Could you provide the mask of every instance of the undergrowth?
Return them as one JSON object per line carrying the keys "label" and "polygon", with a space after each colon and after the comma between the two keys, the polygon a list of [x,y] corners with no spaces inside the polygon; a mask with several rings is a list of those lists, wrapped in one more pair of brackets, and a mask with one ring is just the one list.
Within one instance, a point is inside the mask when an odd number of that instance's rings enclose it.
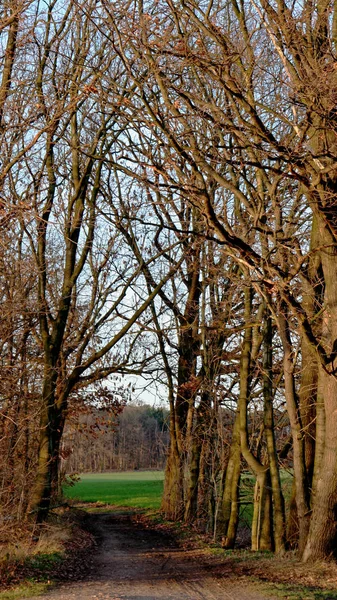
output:
{"label": "undergrowth", "polygon": [[84,555],[87,548],[95,544],[93,536],[82,528],[82,522],[86,513],[74,509],[68,510],[61,509],[52,513],[49,522],[37,529],[35,525],[24,524],[15,528],[15,523],[12,524],[12,530],[8,526],[6,532],[2,531],[2,542],[0,546],[0,586],[2,590],[0,594],[0,600],[12,600],[20,598],[29,597],[42,593],[57,581],[70,578],[79,578],[83,577],[85,559]]}

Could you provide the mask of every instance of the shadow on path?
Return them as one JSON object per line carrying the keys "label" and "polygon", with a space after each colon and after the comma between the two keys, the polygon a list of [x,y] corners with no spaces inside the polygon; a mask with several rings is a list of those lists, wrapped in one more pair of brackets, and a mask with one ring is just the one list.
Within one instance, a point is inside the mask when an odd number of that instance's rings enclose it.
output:
{"label": "shadow on path", "polygon": [[[131,512],[126,513],[120,511],[88,515],[88,526],[98,540],[98,546],[93,549],[88,572],[84,579],[78,582],[66,583],[43,596],[39,596],[40,600],[196,600],[267,600],[267,596],[258,593],[257,589],[236,578],[231,571],[229,566],[219,565],[219,561],[215,560],[200,549],[183,549],[170,534],[149,528],[143,523],[135,521]],[[269,600],[274,599],[268,595]]]}

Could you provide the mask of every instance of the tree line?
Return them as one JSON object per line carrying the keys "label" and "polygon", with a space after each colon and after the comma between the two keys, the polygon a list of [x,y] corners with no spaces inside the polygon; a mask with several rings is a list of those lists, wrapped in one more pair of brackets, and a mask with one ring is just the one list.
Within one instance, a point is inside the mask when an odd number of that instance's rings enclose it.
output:
{"label": "tree line", "polygon": [[70,425],[66,426],[63,438],[61,454],[62,458],[62,471],[66,474],[77,474],[85,472],[102,472],[116,470],[122,471],[133,470],[164,469],[169,438],[168,427],[168,411],[147,405],[141,405],[127,404],[116,418],[111,419],[111,415],[97,408],[82,416]]}
{"label": "tree line", "polygon": [[[304,562],[327,557],[335,552],[337,537],[337,411],[336,346],[337,335],[336,68],[336,6],[331,0],[294,4],[279,0],[175,0],[79,3],[51,1],[42,6],[31,0],[8,0],[1,16],[0,136],[2,163],[0,172],[1,224],[1,442],[6,460],[2,476],[2,506],[9,510],[15,497],[18,517],[34,514],[38,521],[45,519],[58,484],[60,451],[66,419],[80,413],[90,394],[100,394],[114,415],[126,390],[113,388],[113,374],[139,374],[166,387],[170,411],[170,441],[166,470],[163,509],[168,518],[207,523],[230,549],[236,542],[242,469],[249,469],[256,479],[251,548],[282,551],[295,543]],[[281,467],[288,456],[293,462],[294,483],[290,507],[285,508]],[[224,407],[234,415],[225,440],[222,423]],[[27,487],[27,476],[34,477],[34,485]]]}

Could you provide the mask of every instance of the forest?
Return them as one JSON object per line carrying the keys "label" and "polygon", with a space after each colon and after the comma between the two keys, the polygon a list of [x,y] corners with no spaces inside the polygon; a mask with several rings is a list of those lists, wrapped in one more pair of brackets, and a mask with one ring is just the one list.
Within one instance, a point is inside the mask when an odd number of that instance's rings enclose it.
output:
{"label": "forest", "polygon": [[80,474],[86,472],[96,473],[110,471],[147,470],[151,469],[163,470],[165,466],[167,449],[169,441],[168,424],[168,411],[148,405],[141,405],[127,404],[117,418],[111,420],[111,414],[96,409],[68,424],[65,428],[62,442],[61,455],[61,482],[63,476]]}
{"label": "forest", "polygon": [[[235,546],[241,499],[242,473],[249,472],[255,481],[251,549],[283,552],[295,546],[303,562],[332,557],[337,547],[337,83],[337,5],[331,0],[292,2],[288,0],[91,0],[4,0],[0,15],[0,228],[0,379],[1,519],[16,524],[28,519],[44,522],[59,493],[60,466],[67,427],[98,407],[114,421],[132,396],[128,377],[141,376],[144,385],[157,385],[169,407],[169,438],[162,509],[166,518],[198,525],[222,539],[225,549]],[[291,496],[286,498],[282,477],[286,468],[294,475]]]}

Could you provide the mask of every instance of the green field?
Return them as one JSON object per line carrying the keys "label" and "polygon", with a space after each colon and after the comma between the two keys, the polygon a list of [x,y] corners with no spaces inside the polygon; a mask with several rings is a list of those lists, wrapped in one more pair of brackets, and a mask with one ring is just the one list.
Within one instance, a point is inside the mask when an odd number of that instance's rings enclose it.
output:
{"label": "green field", "polygon": [[163,488],[164,471],[131,471],[129,472],[91,473],[82,474],[79,481],[72,487],[65,487],[64,492],[65,497],[83,502],[102,502],[110,505],[158,509],[160,507]]}
{"label": "green field", "polygon": [[[73,487],[64,487],[64,497],[82,502],[98,502],[118,506],[125,506],[150,509],[156,509],[160,508],[163,489],[164,471],[131,471],[127,472],[91,473],[81,474],[80,479]],[[252,518],[254,489],[255,479],[250,473],[243,473],[241,480],[241,508],[240,512],[242,521],[250,526]],[[281,476],[286,503],[289,499],[292,481],[292,474],[282,470]]]}

